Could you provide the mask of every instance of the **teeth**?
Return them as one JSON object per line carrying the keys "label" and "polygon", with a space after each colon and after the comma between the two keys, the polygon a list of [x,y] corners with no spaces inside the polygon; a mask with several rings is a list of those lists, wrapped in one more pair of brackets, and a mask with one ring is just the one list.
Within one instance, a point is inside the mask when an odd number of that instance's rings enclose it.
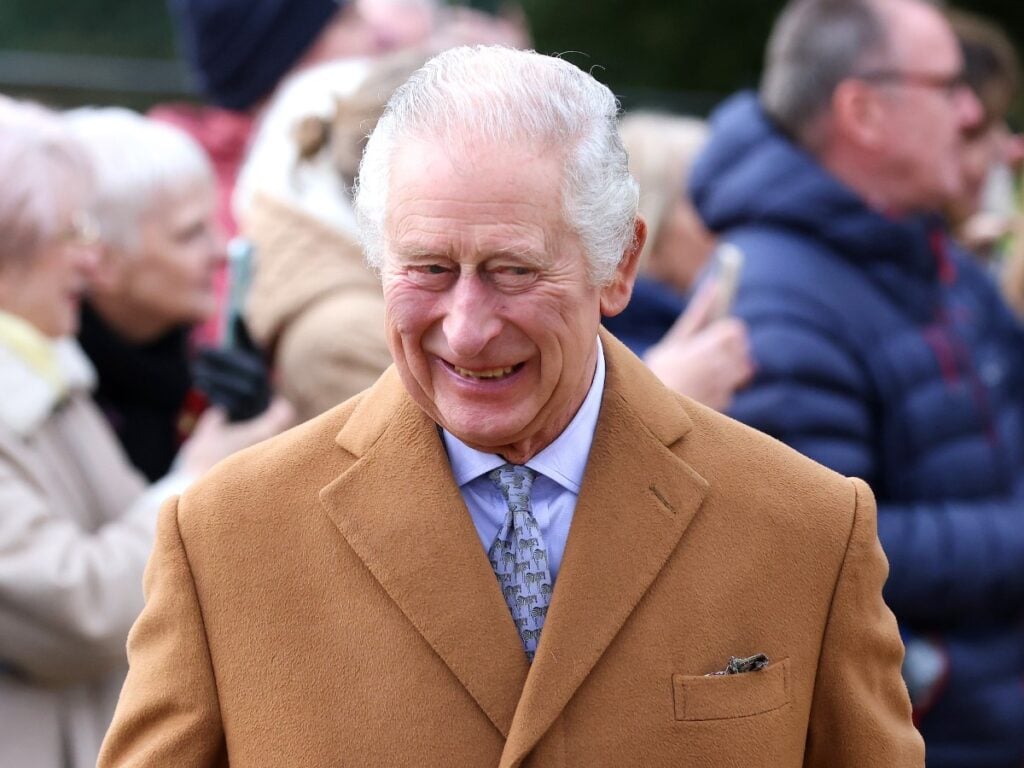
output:
{"label": "teeth", "polygon": [[465,377],[477,379],[492,379],[504,377],[512,373],[514,367],[508,367],[479,371],[472,371],[457,366],[453,366],[454,370],[460,375]]}

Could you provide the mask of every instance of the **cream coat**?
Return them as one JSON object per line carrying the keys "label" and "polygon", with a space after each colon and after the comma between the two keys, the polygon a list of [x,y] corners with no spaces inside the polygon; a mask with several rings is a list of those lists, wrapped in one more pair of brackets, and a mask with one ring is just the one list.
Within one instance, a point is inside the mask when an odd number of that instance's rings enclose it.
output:
{"label": "cream coat", "polygon": [[[760,434],[667,391],[623,346],[603,334],[608,370],[599,423],[536,661],[529,667],[497,582],[454,481],[436,427],[409,398],[392,368],[371,391],[280,437],[229,460],[161,514],[157,545],[146,577],[147,605],[129,640],[131,670],[99,764],[104,768],[147,766],[349,766],[544,767],[922,768],[925,759],[899,671],[903,653],[895,623],[880,595],[887,567],[876,537],[874,503],[865,484],[842,478]],[[768,654],[767,670],[707,678],[735,655]]]}
{"label": "cream coat", "polygon": [[384,331],[384,303],[380,282],[363,261],[362,251],[355,239],[287,203],[265,194],[257,194],[242,220],[243,233],[254,243],[257,267],[247,303],[246,318],[254,339],[272,349],[278,389],[295,407],[300,421],[316,416],[370,386],[391,362]]}
{"label": "cream coat", "polygon": [[147,495],[141,476],[132,468],[87,392],[92,370],[75,344],[61,342],[62,361],[81,372],[70,396],[60,402],[58,393],[5,347],[0,346],[0,742],[0,766],[7,768],[88,768],[94,764],[126,670],[124,644],[128,630],[142,607],[141,576],[152,542],[160,490]]}

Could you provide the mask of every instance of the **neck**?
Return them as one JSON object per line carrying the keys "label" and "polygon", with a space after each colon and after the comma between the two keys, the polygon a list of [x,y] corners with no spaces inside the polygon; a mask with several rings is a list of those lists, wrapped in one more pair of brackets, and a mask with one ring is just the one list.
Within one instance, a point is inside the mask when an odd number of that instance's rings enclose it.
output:
{"label": "neck", "polygon": [[145,311],[138,309],[127,302],[103,295],[91,295],[90,304],[106,325],[126,340],[138,344],[143,344],[154,341],[170,331],[173,326]]}
{"label": "neck", "polygon": [[899,179],[893,179],[891,169],[877,163],[873,157],[834,148],[825,150],[819,159],[821,165],[873,209],[884,213],[903,213],[907,207],[899,192]]}

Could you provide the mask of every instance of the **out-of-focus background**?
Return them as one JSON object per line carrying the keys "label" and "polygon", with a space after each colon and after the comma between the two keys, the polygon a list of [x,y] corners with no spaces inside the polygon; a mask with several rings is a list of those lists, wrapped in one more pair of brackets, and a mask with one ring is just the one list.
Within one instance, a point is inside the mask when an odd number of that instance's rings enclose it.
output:
{"label": "out-of-focus background", "polygon": [[[522,0],[537,50],[547,53],[563,52],[582,67],[591,62],[596,76],[616,91],[626,108],[653,106],[678,112],[703,113],[731,91],[757,83],[766,36],[783,3],[779,0],[722,0],[694,3],[660,0]],[[119,104],[143,109],[159,101],[188,94],[191,90],[185,69],[177,61],[171,25],[163,0],[4,0],[0,5],[0,93],[31,97],[59,106],[93,103]],[[1020,47],[1024,42],[1024,4],[1017,0],[972,0],[954,5],[978,13],[1000,24]],[[465,3],[488,10],[497,3],[487,0]],[[1024,115],[1019,99],[1012,115],[1019,121]]]}

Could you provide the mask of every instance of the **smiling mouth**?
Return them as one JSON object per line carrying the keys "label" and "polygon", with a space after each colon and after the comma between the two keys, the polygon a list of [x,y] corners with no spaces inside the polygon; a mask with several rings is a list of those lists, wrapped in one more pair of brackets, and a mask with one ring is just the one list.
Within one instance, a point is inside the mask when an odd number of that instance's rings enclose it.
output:
{"label": "smiling mouth", "polygon": [[497,368],[474,370],[467,369],[445,362],[450,368],[461,377],[474,380],[495,380],[502,379],[516,372],[522,368],[525,363],[520,363],[515,365]]}

